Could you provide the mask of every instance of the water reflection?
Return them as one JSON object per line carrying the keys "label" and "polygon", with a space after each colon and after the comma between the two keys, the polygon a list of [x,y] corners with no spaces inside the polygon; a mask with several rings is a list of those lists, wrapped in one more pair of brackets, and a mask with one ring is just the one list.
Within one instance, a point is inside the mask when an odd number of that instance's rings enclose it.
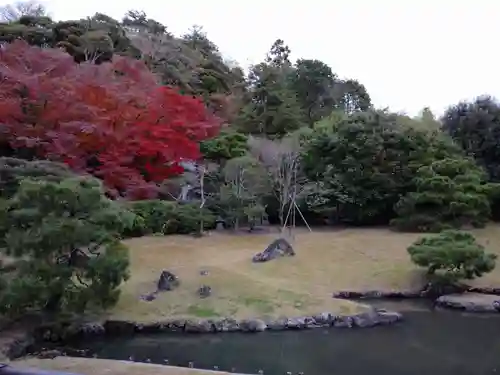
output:
{"label": "water reflection", "polygon": [[321,329],[305,331],[270,332],[257,334],[181,335],[143,335],[130,339],[118,339],[86,343],[87,347],[98,353],[99,358],[125,359],[132,355],[136,361],[145,361],[147,357],[154,363],[193,367],[256,374],[261,373],[275,375],[288,373],[310,375],[359,375],[364,374],[405,375],[438,374],[443,375],[479,375],[500,373],[500,316],[477,315],[443,311],[430,311],[423,305],[409,304],[406,308],[398,303],[399,309],[384,303],[384,307],[405,310],[405,322],[394,326],[365,329]]}

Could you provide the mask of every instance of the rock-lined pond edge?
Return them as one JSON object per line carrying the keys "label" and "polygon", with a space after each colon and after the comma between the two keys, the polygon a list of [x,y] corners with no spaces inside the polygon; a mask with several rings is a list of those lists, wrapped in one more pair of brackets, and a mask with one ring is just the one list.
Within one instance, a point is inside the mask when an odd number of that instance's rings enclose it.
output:
{"label": "rock-lined pond edge", "polygon": [[423,299],[434,301],[434,307],[478,313],[500,313],[500,288],[486,287],[482,288],[478,287],[452,286],[445,290],[437,291],[427,287],[419,291],[379,291],[375,290],[367,291],[340,291],[333,293],[333,298],[362,301],[377,300],[400,300]]}
{"label": "rock-lined pond edge", "polygon": [[[297,317],[283,317],[275,319],[248,319],[238,320],[230,318],[214,319],[173,319],[148,323],[141,323],[124,320],[108,320],[103,323],[97,322],[48,324],[40,326],[31,334],[22,339],[14,341],[6,354],[9,358],[13,359],[28,355],[33,352],[44,343],[53,343],[64,344],[72,341],[102,337],[127,336],[142,334],[164,333],[211,334],[231,332],[254,333],[269,331],[300,330],[329,327],[334,328],[366,328],[382,325],[391,325],[404,319],[401,313],[373,307],[367,311],[350,315],[341,315],[324,312],[316,315]],[[340,291],[333,293],[332,298],[355,300],[390,300],[421,299],[434,300],[435,306],[457,310],[464,310],[470,312],[500,312],[500,288],[488,287],[483,288],[458,286],[437,295],[427,287],[420,290],[414,291],[380,291],[376,290],[362,291]],[[476,294],[489,295],[488,306],[473,304],[464,299],[469,294]],[[494,296],[499,296],[498,303]]]}
{"label": "rock-lined pond edge", "polygon": [[332,297],[339,299],[356,300],[385,299],[389,300],[408,299],[435,299],[443,295],[468,293],[485,294],[500,296],[500,288],[490,287],[476,287],[452,286],[450,288],[441,293],[437,293],[426,287],[420,290],[410,291],[399,291],[395,290],[383,291],[374,290],[362,291],[338,291],[333,293]]}
{"label": "rock-lined pond edge", "polygon": [[61,346],[77,341],[102,337],[129,337],[140,334],[165,334],[174,333],[197,334],[211,334],[236,332],[245,333],[256,333],[268,331],[302,330],[320,328],[365,328],[389,325],[399,322],[403,319],[403,314],[396,312],[372,307],[368,311],[350,315],[339,315],[326,312],[315,315],[299,317],[284,317],[273,319],[248,319],[238,320],[230,318],[216,319],[176,319],[147,323],[140,323],[122,320],[108,320],[103,323],[63,323],[43,325],[35,329],[33,333],[20,340],[13,342],[6,354],[11,360],[35,353],[45,344],[56,344]]}

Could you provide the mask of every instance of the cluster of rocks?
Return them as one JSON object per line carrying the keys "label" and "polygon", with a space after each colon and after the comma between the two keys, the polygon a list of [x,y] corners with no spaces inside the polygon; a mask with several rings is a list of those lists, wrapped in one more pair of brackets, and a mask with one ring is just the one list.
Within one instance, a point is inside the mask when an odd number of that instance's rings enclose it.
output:
{"label": "cluster of rocks", "polygon": [[441,296],[435,300],[435,305],[438,307],[465,311],[470,312],[475,312],[496,313],[500,312],[500,296],[490,294],[466,292],[461,294],[452,294]]}
{"label": "cluster of rocks", "polygon": [[462,285],[434,286],[430,285],[426,285],[421,291],[366,291],[362,292],[354,291],[341,291],[333,293],[333,298],[358,300],[381,299],[391,299],[395,300],[402,299],[411,299],[424,298],[433,300],[436,307],[459,310],[470,312],[488,312],[493,313],[500,312],[500,288],[490,288],[470,287]]}
{"label": "cluster of rocks", "polygon": [[426,297],[425,292],[421,291],[382,291],[373,290],[369,291],[339,291],[333,293],[333,298],[342,299],[354,299],[352,300],[361,299],[410,299],[421,298]]}
{"label": "cluster of rocks", "polygon": [[492,288],[470,287],[462,285],[455,285],[441,286],[438,288],[429,284],[420,290],[412,291],[397,291],[393,290],[385,291],[372,290],[364,291],[338,291],[333,293],[333,298],[342,299],[350,299],[354,300],[359,299],[409,299],[426,298],[435,299],[446,295],[468,293],[495,295],[500,296],[500,288]]}
{"label": "cluster of rocks", "polygon": [[262,252],[258,253],[253,256],[252,261],[256,263],[261,262],[266,262],[282,256],[294,256],[295,252],[292,246],[285,238],[280,238],[275,240]]}
{"label": "cluster of rocks", "polygon": [[140,298],[141,299],[148,302],[155,300],[157,296],[160,292],[170,291],[178,287],[180,284],[179,278],[171,272],[164,269],[161,273],[159,278],[157,282],[157,287],[155,291],[145,294],[141,295]]}
{"label": "cluster of rocks", "polygon": [[329,313],[322,313],[317,315],[291,318],[284,317],[276,319],[254,319],[236,320],[231,318],[194,320],[190,319],[178,319],[144,324],[127,321],[108,320],[103,323],[88,323],[60,325],[48,325],[37,328],[32,336],[36,342],[68,342],[98,336],[128,336],[140,333],[171,333],[175,332],[198,333],[241,332],[260,332],[270,330],[307,329],[324,327],[347,328],[361,328],[392,324],[402,320],[402,314],[395,312],[374,308],[364,312],[352,315],[336,315]]}
{"label": "cluster of rocks", "polygon": [[486,287],[470,287],[466,289],[466,292],[473,293],[485,294],[494,295],[500,296],[500,288]]}
{"label": "cluster of rocks", "polygon": [[[176,275],[169,271],[163,270],[157,282],[157,289],[154,291],[140,296],[141,300],[149,302],[155,300],[159,292],[170,291],[176,289],[180,284],[180,280]],[[198,288],[197,293],[200,298],[205,298],[209,297],[212,293],[212,288],[207,285],[202,285]],[[208,275],[208,271],[204,270],[201,270],[199,275],[204,276]]]}

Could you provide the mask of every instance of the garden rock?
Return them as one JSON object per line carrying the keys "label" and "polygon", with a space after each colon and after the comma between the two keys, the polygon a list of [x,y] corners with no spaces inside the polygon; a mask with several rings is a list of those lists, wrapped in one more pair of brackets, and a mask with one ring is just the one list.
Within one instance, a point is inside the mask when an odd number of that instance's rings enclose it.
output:
{"label": "garden rock", "polygon": [[177,276],[170,272],[166,270],[164,270],[161,274],[158,281],[157,286],[157,290],[160,291],[169,291],[174,289],[179,286],[180,283]]}
{"label": "garden rock", "polygon": [[157,292],[152,292],[150,293],[144,294],[140,296],[140,299],[147,302],[150,302],[156,299],[157,297]]}
{"label": "garden rock", "polygon": [[63,354],[60,350],[54,349],[52,350],[44,350],[39,353],[38,352],[37,358],[40,359],[53,359],[59,356],[63,356]]}
{"label": "garden rock", "polygon": [[35,341],[33,337],[26,336],[26,337],[16,340],[10,343],[5,353],[8,358],[12,360],[22,357],[30,353],[34,347]]}
{"label": "garden rock", "polygon": [[305,322],[304,318],[300,317],[295,317],[297,318],[291,318],[287,319],[287,321],[286,325],[288,329],[301,329],[305,328]]}
{"label": "garden rock", "polygon": [[132,335],[136,332],[137,328],[137,324],[133,322],[128,321],[112,320],[107,320],[103,326],[106,334],[115,336],[128,335]]}
{"label": "garden rock", "polygon": [[253,258],[253,262],[264,262],[269,261],[278,257],[285,256],[294,256],[295,252],[292,246],[287,240],[283,238],[279,238],[274,241],[262,252],[256,254]]}
{"label": "garden rock", "polygon": [[312,317],[316,323],[317,325],[324,326],[330,326],[333,320],[333,316],[328,312],[324,312],[322,313],[321,313]]}
{"label": "garden rock", "polygon": [[261,332],[266,330],[267,326],[265,322],[259,319],[253,319],[249,320],[243,320],[239,322],[240,331],[245,332]]}
{"label": "garden rock", "polygon": [[372,312],[362,312],[364,313],[357,314],[353,316],[352,317],[352,325],[355,327],[361,328],[365,328],[372,327],[378,324],[378,317],[376,313]]}
{"label": "garden rock", "polygon": [[287,329],[288,318],[284,317],[281,317],[274,320],[270,320],[266,321],[267,329],[271,330],[280,331]]}
{"label": "garden rock", "polygon": [[166,331],[171,332],[180,332],[184,330],[186,323],[186,321],[181,319],[174,319],[176,320],[169,321],[165,323],[166,329]]}
{"label": "garden rock", "polygon": [[467,292],[476,293],[487,294],[496,295],[500,295],[500,288],[484,287],[471,287],[467,289]]}
{"label": "garden rock", "polygon": [[188,320],[185,324],[184,331],[190,333],[203,333],[214,332],[215,330],[212,322],[208,320],[204,320],[194,321]]}
{"label": "garden rock", "polygon": [[168,330],[168,323],[158,322],[153,322],[151,323],[147,323],[142,325],[142,327],[141,332],[146,333],[159,333],[164,332]]}
{"label": "garden rock", "polygon": [[196,320],[175,319],[158,322],[152,322],[148,324],[142,324],[129,321],[109,320],[102,325],[98,323],[88,323],[78,326],[69,326],[68,330],[72,332],[60,335],[58,327],[44,327],[37,332],[38,336],[34,335],[27,340],[20,340],[11,345],[9,356],[15,358],[32,353],[35,346],[44,341],[67,342],[71,338],[86,336],[98,336],[104,333],[108,336],[131,336],[137,334],[164,333],[178,332],[193,333],[238,332],[249,333],[255,333],[270,330],[278,331],[287,330],[299,330],[329,326],[335,328],[366,328],[378,325],[387,325],[396,323],[402,319],[402,315],[396,312],[373,308],[369,311],[353,315],[347,315],[335,316],[327,311],[317,315],[297,317],[282,317],[265,321],[260,319],[247,319],[239,321],[231,318]]}
{"label": "garden rock", "polygon": [[210,296],[212,292],[212,291],[211,287],[206,285],[202,285],[198,290],[198,294],[200,297],[201,298],[206,298]]}
{"label": "garden rock", "polygon": [[396,323],[402,320],[403,318],[402,314],[393,311],[389,311],[382,309],[378,309],[376,310],[377,314],[377,323],[381,325],[387,325]]}
{"label": "garden rock", "polygon": [[500,296],[474,293],[464,293],[462,294],[450,294],[439,297],[435,302],[437,306],[451,309],[464,310],[470,312],[500,312]]}
{"label": "garden rock", "polygon": [[418,298],[425,297],[425,291],[379,291],[374,290],[370,291],[340,291],[333,293],[332,297],[339,299],[414,299]]}
{"label": "garden rock", "polygon": [[338,328],[352,328],[354,324],[353,322],[353,318],[350,316],[337,316],[333,319],[332,323],[333,327]]}
{"label": "garden rock", "polygon": [[77,339],[99,336],[105,334],[105,329],[103,325],[99,323],[87,322],[89,323],[75,323],[71,324],[62,331],[61,338],[62,341],[67,341]]}
{"label": "garden rock", "polygon": [[83,325],[82,323],[80,330],[81,334],[85,337],[100,335],[104,334],[105,330],[102,324],[98,323],[84,323]]}
{"label": "garden rock", "polygon": [[230,318],[225,318],[223,319],[218,321],[214,323],[215,328],[217,332],[235,332],[240,331],[240,326],[238,321],[234,319]]}

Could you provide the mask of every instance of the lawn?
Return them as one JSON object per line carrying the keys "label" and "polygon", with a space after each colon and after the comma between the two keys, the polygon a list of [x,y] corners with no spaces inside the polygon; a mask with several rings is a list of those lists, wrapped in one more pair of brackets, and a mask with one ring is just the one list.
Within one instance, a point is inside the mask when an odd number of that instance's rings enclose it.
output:
{"label": "lawn", "polygon": [[30,358],[12,362],[12,366],[16,368],[32,368],[46,370],[64,371],[84,375],[181,375],[223,375],[228,373],[168,366],[139,363],[126,362],[113,360],[95,359],[59,357],[53,359],[42,359]]}
{"label": "lawn", "polygon": [[[252,255],[262,250],[275,238],[277,234],[245,234],[239,235],[214,233],[201,239],[188,236],[144,237],[126,241],[131,251],[131,278],[123,287],[121,299],[111,315],[116,318],[147,321],[176,317],[193,317],[202,318],[231,316],[236,318],[278,316],[295,316],[326,311],[346,313],[363,308],[355,303],[331,298],[332,292],[337,290],[404,289],[418,288],[423,284],[422,272],[410,263],[406,248],[422,234],[395,233],[387,229],[368,229],[320,230],[309,232],[300,228],[295,237],[294,246],[298,256],[278,259],[267,263],[255,264],[251,262]],[[164,268],[179,276],[181,283],[178,289],[160,294],[157,300],[150,302],[140,301],[139,295],[155,290],[156,279]],[[494,225],[474,231],[476,237],[491,251],[500,255],[500,226]],[[474,283],[485,286],[500,285],[500,268]],[[212,288],[212,296],[202,300],[195,292],[204,283]],[[200,275],[203,270],[208,271],[208,275]]]}

